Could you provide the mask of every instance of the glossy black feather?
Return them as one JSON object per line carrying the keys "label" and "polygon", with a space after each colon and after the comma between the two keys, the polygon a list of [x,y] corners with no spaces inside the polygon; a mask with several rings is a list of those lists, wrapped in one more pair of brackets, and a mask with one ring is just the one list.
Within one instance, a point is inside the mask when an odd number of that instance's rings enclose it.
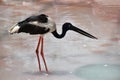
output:
{"label": "glossy black feather", "polygon": [[22,24],[18,32],[18,33],[23,32],[33,34],[44,34],[48,32],[49,32],[50,29],[48,28],[38,26],[30,24]]}
{"label": "glossy black feather", "polygon": [[30,22],[37,21],[41,23],[47,23],[48,22],[48,18],[47,17],[49,16],[42,14],[41,15],[35,16],[31,16],[22,21],[21,21],[18,23],[19,25],[24,24]]}

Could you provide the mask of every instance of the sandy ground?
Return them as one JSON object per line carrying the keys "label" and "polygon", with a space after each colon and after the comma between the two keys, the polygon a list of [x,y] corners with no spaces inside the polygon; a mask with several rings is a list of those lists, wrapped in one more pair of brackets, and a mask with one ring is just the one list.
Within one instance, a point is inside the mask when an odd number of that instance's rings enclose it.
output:
{"label": "sandy ground", "polygon": [[[70,0],[65,0],[64,2],[60,0],[59,1],[45,0],[34,0],[36,1],[28,0],[19,0],[21,1],[13,0],[4,0],[2,3],[2,0],[1,0],[0,9],[0,64],[0,80],[89,80],[76,76],[76,74],[75,73],[77,69],[91,64],[115,65],[119,65],[120,63],[120,15],[119,17],[120,11],[120,5],[118,4],[119,0],[113,1],[114,2],[112,5],[112,0],[106,0],[106,2],[103,1],[105,0],[74,0],[73,2]],[[98,40],[94,40],[86,37],[77,33],[71,31],[67,32],[66,36],[62,39],[57,39],[52,36],[54,35],[49,34],[45,36],[45,43],[44,48],[45,56],[49,70],[50,73],[48,75],[45,71],[44,65],[42,65],[42,70],[41,74],[38,70],[38,66],[35,51],[36,46],[39,35],[35,35],[35,36],[27,34],[22,33],[20,34],[10,35],[7,30],[14,24],[19,21],[24,19],[31,15],[40,14],[44,13],[52,17],[55,21],[57,25],[58,32],[61,33],[62,25],[62,24],[66,22],[70,22],[79,28],[80,28],[92,34],[97,37],[98,37]],[[113,80],[120,80],[120,78],[118,79],[114,78]],[[100,80],[98,79],[91,79],[94,80]]]}

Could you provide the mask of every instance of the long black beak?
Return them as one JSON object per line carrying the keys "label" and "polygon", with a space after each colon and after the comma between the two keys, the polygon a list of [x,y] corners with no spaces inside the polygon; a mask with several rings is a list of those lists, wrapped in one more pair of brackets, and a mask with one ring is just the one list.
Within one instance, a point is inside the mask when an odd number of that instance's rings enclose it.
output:
{"label": "long black beak", "polygon": [[70,30],[72,30],[81,34],[90,38],[94,39],[98,39],[98,38],[82,30],[72,25],[71,24]]}

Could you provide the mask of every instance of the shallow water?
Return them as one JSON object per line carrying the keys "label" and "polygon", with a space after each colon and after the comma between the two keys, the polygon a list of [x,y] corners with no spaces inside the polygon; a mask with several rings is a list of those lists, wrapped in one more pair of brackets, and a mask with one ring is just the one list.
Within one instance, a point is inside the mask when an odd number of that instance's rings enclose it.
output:
{"label": "shallow water", "polygon": [[78,68],[77,70],[76,68],[75,75],[86,80],[119,80],[120,78],[120,65],[112,64],[92,64],[84,66]]}
{"label": "shallow water", "polygon": [[[120,26],[120,14],[119,16],[120,5],[118,4],[118,0],[115,1],[109,0],[63,0],[65,1],[57,0],[53,1],[53,0],[17,0],[3,0],[0,5],[0,11],[1,9],[0,16],[0,71],[0,80],[57,80],[83,80],[83,78],[87,80],[89,80],[88,77],[91,79],[96,78],[97,75],[101,80],[107,79],[111,78],[108,76],[113,75],[112,78],[116,77],[118,78],[113,80],[120,80],[120,78],[117,73],[119,73],[119,68],[116,67],[120,65]],[[43,63],[44,62],[41,62],[42,70],[42,72],[38,72],[38,66],[35,51],[36,46],[39,35],[34,36],[32,35],[22,33],[20,34],[10,35],[7,30],[14,24],[17,22],[22,20],[29,16],[37,14],[42,14],[40,13],[44,13],[48,15],[54,19],[56,23],[58,32],[61,33],[62,28],[62,24],[66,22],[70,22],[77,27],[86,31],[99,38],[97,39],[99,40],[94,40],[86,37],[84,36],[71,31],[67,32],[66,36],[62,39],[60,40],[55,38],[50,34],[46,35],[45,38],[45,42],[44,46],[45,56],[47,62],[48,68],[50,73],[48,74],[45,73],[45,69]],[[87,75],[91,73],[97,73],[96,76],[91,75]],[[99,76],[99,73],[102,73],[106,75],[106,76],[103,75]],[[109,71],[114,73],[108,74],[110,75],[107,74]],[[85,75],[80,76],[81,72]],[[105,77],[103,78],[105,79],[101,79],[101,76]],[[107,66],[106,67],[103,65],[107,64]],[[77,68],[79,70],[76,72]],[[83,71],[87,72],[85,73],[81,71]],[[114,65],[111,64],[116,64]]]}

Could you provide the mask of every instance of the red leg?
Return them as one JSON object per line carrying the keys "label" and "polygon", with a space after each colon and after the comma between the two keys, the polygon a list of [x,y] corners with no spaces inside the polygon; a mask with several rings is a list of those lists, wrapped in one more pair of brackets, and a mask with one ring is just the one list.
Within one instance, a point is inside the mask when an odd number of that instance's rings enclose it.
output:
{"label": "red leg", "polygon": [[42,37],[40,35],[39,39],[36,50],[36,54],[38,62],[39,67],[39,71],[41,71],[41,68],[39,55],[39,48]]}
{"label": "red leg", "polygon": [[42,56],[45,67],[47,73],[48,73],[48,69],[47,66],[44,55],[43,48],[43,41],[44,41],[43,37],[42,37],[41,50],[41,56]]}

